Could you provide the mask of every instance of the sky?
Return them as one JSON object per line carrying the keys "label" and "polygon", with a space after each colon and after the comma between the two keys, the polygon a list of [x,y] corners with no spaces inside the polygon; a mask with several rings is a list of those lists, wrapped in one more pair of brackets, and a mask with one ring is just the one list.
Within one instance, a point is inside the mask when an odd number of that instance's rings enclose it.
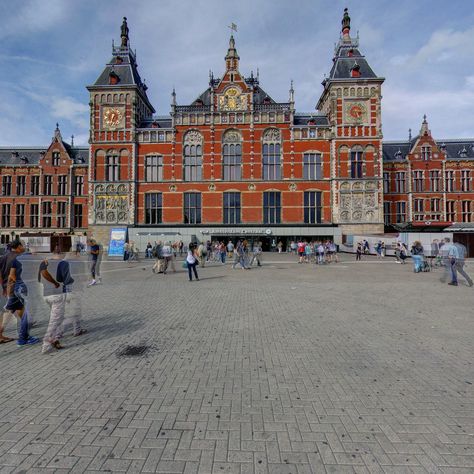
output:
{"label": "sky", "polygon": [[425,113],[434,137],[439,139],[474,137],[474,0],[238,0],[0,0],[0,72],[0,146],[44,146],[49,144],[57,121],[66,142],[73,133],[75,145],[87,145],[89,118],[88,93],[86,86],[94,83],[111,56],[112,39],[119,44],[122,16],[128,17],[131,47],[136,49],[139,72],[146,81],[149,97],[159,115],[169,115],[171,90],[176,87],[178,105],[190,104],[208,85],[209,69],[218,77],[223,73],[231,23],[237,24],[236,45],[240,58],[240,71],[246,76],[259,70],[261,87],[277,102],[287,102],[291,79],[294,83],[297,112],[312,112],[322,91],[321,82],[330,69],[335,43],[339,38],[343,9],[348,6],[351,19],[351,34],[359,31],[360,49],[377,75],[384,77],[382,111],[384,140],[407,139],[409,127],[417,134]]}

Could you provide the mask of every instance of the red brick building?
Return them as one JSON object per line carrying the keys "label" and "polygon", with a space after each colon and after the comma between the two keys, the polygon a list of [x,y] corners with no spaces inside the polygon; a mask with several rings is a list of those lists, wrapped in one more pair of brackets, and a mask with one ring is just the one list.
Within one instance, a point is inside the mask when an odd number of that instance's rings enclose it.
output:
{"label": "red brick building", "polygon": [[474,141],[434,140],[425,121],[418,137],[407,141],[382,143],[381,104],[383,78],[376,75],[359,49],[359,39],[351,36],[350,19],[346,8],[342,21],[342,29],[328,76],[323,81],[323,90],[313,113],[298,113],[295,109],[295,93],[292,82],[286,100],[275,101],[262,87],[259,75],[242,73],[234,38],[231,36],[221,75],[216,78],[211,72],[207,88],[189,105],[179,105],[175,91],[171,93],[171,111],[166,115],[156,115],[138,71],[135,54],[130,47],[129,30],[125,18],[122,25],[120,46],[113,46],[111,58],[94,84],[88,87],[90,95],[90,145],[88,149],[75,148],[63,142],[58,129],[49,149],[0,149],[2,239],[11,238],[12,232],[53,234],[93,234],[106,244],[112,227],[125,227],[142,250],[147,241],[179,238],[183,241],[251,237],[263,240],[265,245],[297,238],[333,238],[339,243],[347,235],[383,233],[384,228],[411,229],[423,228],[442,229],[455,222],[468,226],[473,217],[472,169],[474,162]]}
{"label": "red brick building", "polygon": [[88,226],[87,216],[88,170],[88,149],[83,147],[74,147],[64,142],[57,125],[50,147],[44,148],[0,148],[0,172],[1,188],[0,211],[0,229],[1,243],[6,243],[16,235],[32,237],[52,237],[51,242],[53,246],[58,243],[66,248],[70,246],[71,234],[83,235]]}

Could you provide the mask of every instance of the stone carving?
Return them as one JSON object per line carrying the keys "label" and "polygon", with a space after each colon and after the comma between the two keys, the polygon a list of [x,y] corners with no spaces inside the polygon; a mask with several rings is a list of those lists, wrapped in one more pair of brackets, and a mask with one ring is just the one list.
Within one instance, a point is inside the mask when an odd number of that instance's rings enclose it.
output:
{"label": "stone carving", "polygon": [[353,197],[353,208],[361,208],[363,204],[363,195],[361,194],[354,194]]}
{"label": "stone carving", "polygon": [[117,186],[117,193],[122,194],[122,193],[126,193],[127,191],[126,185],[125,184],[121,184]]}
{"label": "stone carving", "polygon": [[290,183],[288,187],[290,191],[296,191],[297,189],[297,185],[294,183]]}
{"label": "stone carving", "polygon": [[345,209],[351,208],[350,207],[351,203],[351,199],[350,196],[344,195],[342,196],[341,197],[341,207]]}
{"label": "stone carving", "polygon": [[256,188],[255,184],[252,183],[248,185],[249,192],[250,191],[255,191],[256,189]]}
{"label": "stone carving", "polygon": [[216,190],[216,188],[215,184],[209,184],[208,189],[208,190],[212,192]]}
{"label": "stone carving", "polygon": [[271,129],[266,130],[263,136],[263,141],[266,142],[280,142],[281,140],[281,134],[279,130],[275,128],[271,128]]}
{"label": "stone carving", "polygon": [[367,183],[366,181],[366,189],[369,190],[375,190],[376,187],[376,183],[372,181],[368,181]]}
{"label": "stone carving", "polygon": [[185,135],[184,139],[184,143],[187,145],[202,145],[203,141],[203,137],[201,133],[199,131],[195,130],[189,130]]}
{"label": "stone carving", "polygon": [[366,220],[371,221],[375,220],[374,219],[375,213],[372,211],[366,211]]}
{"label": "stone carving", "polygon": [[110,222],[114,222],[116,221],[115,217],[115,213],[111,211],[109,212],[107,212],[107,221]]}
{"label": "stone carving", "polygon": [[355,182],[354,184],[353,182],[352,189],[355,190],[362,190],[363,188],[363,183],[361,182]]}
{"label": "stone carving", "polygon": [[365,197],[365,205],[368,207],[375,207],[375,194],[374,194],[370,193],[372,194],[367,194]]}
{"label": "stone carving", "polygon": [[340,190],[343,191],[349,191],[350,189],[350,184],[347,182],[342,182],[340,186]]}
{"label": "stone carving", "polygon": [[169,186],[169,191],[172,192],[176,192],[177,190],[177,186],[173,184]]}
{"label": "stone carving", "polygon": [[224,143],[240,143],[241,141],[241,137],[240,133],[236,130],[229,130],[224,133],[223,140]]}
{"label": "stone carving", "polygon": [[340,213],[340,217],[341,221],[348,221],[349,219],[349,212],[347,211],[343,211]]}
{"label": "stone carving", "polygon": [[360,221],[362,218],[362,212],[358,210],[356,211],[354,211],[352,215],[352,219],[355,221]]}
{"label": "stone carving", "polygon": [[97,193],[101,193],[105,192],[105,188],[103,184],[98,184],[97,186],[96,184],[95,191]]}
{"label": "stone carving", "polygon": [[114,193],[115,191],[115,186],[112,184],[110,184],[106,186],[106,188],[105,192],[108,194]]}

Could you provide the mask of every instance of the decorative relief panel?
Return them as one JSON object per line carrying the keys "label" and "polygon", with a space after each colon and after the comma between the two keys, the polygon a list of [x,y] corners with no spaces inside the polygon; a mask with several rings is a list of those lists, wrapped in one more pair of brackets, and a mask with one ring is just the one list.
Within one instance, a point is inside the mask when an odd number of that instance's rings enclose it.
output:
{"label": "decorative relief panel", "polygon": [[271,128],[271,129],[266,130],[263,136],[263,141],[266,142],[280,142],[281,140],[281,135],[280,130],[279,130],[275,128]]}
{"label": "decorative relief panel", "polygon": [[104,224],[108,223],[117,224],[127,224],[128,222],[129,211],[128,194],[128,185],[124,184],[96,184],[94,191],[94,208],[95,222],[99,224]]}
{"label": "decorative relief panel", "polygon": [[377,187],[376,182],[368,182],[356,181],[352,183],[346,182],[342,182],[340,186],[340,197],[339,222],[373,222],[377,220],[378,211],[377,202]]}
{"label": "decorative relief panel", "polygon": [[201,133],[199,131],[195,130],[189,130],[185,135],[184,140],[184,144],[189,145],[202,145],[203,141],[203,137]]}
{"label": "decorative relief panel", "polygon": [[235,130],[227,130],[224,134],[223,138],[223,142],[226,143],[240,143],[241,141],[241,135],[239,131]]}

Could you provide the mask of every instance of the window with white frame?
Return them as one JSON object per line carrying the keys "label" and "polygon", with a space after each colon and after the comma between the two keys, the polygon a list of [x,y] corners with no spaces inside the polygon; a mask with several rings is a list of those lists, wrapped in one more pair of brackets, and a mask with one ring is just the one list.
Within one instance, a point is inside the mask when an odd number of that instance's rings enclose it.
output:
{"label": "window with white frame", "polygon": [[57,203],[57,227],[60,228],[64,228],[66,227],[67,219],[67,203],[62,201],[61,201]]}
{"label": "window with white frame", "polygon": [[384,172],[383,175],[383,190],[384,194],[388,194],[390,191],[390,173],[388,172]]}
{"label": "window with white frame", "polygon": [[422,160],[427,161],[431,159],[431,147],[426,145],[421,147],[421,152]]}
{"label": "window with white frame", "polygon": [[437,198],[432,198],[431,201],[431,213],[430,220],[439,221],[441,218],[441,199]]}
{"label": "window with white frame", "polygon": [[461,213],[462,218],[462,222],[471,222],[472,220],[472,215],[471,211],[472,207],[472,201],[468,200],[464,200],[463,202],[462,200],[462,215]]}
{"label": "window with white frame", "polygon": [[363,151],[355,150],[350,152],[350,170],[351,178],[362,178],[363,176]]}
{"label": "window with white frame", "polygon": [[223,222],[225,224],[239,224],[241,221],[241,196],[240,192],[223,192],[223,211],[224,215]]}
{"label": "window with white frame", "polygon": [[447,201],[446,204],[446,217],[447,221],[451,222],[455,222],[456,220],[456,213],[455,208],[456,202],[454,201]]}
{"label": "window with white frame", "polygon": [[281,180],[281,132],[277,129],[268,129],[263,136],[262,158],[263,168],[263,180]]}
{"label": "window with white frame", "polygon": [[455,188],[455,177],[454,170],[448,170],[445,172],[446,184],[446,192],[454,192]]}
{"label": "window with white frame", "polygon": [[422,199],[418,199],[418,198],[413,200],[414,221],[423,221],[424,219],[424,200]]}
{"label": "window with white frame", "polygon": [[406,173],[404,172],[396,172],[395,177],[395,181],[396,193],[405,193],[406,191]]}
{"label": "window with white frame", "polygon": [[406,202],[402,201],[398,201],[397,203],[396,201],[396,222],[399,223],[405,223],[406,221]]}
{"label": "window with white frame", "polygon": [[389,225],[391,222],[391,202],[389,201],[384,201],[384,223],[385,225]]}
{"label": "window with white frame", "polygon": [[269,192],[263,192],[263,220],[265,224],[275,224],[281,222],[281,192],[271,191]]}
{"label": "window with white frame", "polygon": [[415,170],[417,171],[413,171],[413,191],[416,192],[423,192],[424,190],[424,176],[423,171],[419,170]]}
{"label": "window with white frame", "polygon": [[17,180],[16,185],[16,194],[19,196],[24,196],[26,193],[26,176],[24,175],[17,175],[16,180]]}
{"label": "window with white frame", "polygon": [[150,155],[145,157],[145,182],[159,182],[163,180],[163,156],[159,155]]}
{"label": "window with white frame", "polygon": [[461,173],[461,190],[462,192],[466,192],[471,190],[471,174],[469,170],[462,170]]}
{"label": "window with white frame", "polygon": [[430,190],[433,192],[439,192],[441,189],[441,175],[439,170],[432,170],[429,172],[430,186]]}
{"label": "window with white frame", "polygon": [[120,181],[120,156],[113,154],[108,154],[105,159],[105,180],[111,182]]}
{"label": "window with white frame", "polygon": [[322,155],[319,153],[305,153],[303,156],[303,178],[306,180],[318,180],[322,179]]}

